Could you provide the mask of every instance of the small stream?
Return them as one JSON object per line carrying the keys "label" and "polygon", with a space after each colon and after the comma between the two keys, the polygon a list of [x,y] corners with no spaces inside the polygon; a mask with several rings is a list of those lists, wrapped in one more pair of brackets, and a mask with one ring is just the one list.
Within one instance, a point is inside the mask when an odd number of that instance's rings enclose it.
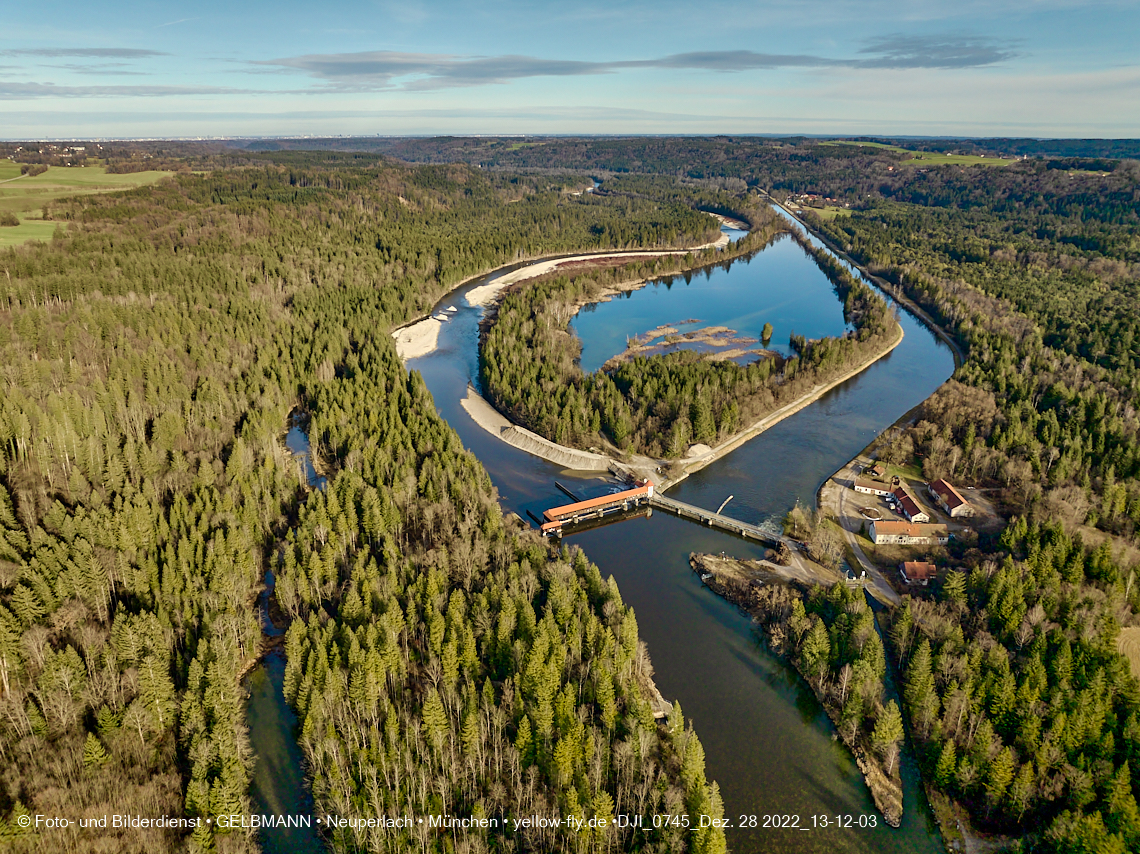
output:
{"label": "small stream", "polygon": [[[247,676],[244,683],[248,696],[247,717],[251,744],[256,760],[250,792],[253,812],[257,814],[314,816],[310,827],[276,827],[259,829],[258,836],[264,854],[302,854],[324,850],[324,843],[318,834],[311,790],[305,775],[305,761],[297,736],[299,721],[283,696],[285,653],[276,645]],[[315,471],[303,420],[294,413],[286,437],[286,446],[294,455],[310,487],[323,489],[328,481]],[[285,630],[270,619],[270,607],[275,581],[273,571],[265,572],[265,588],[259,597],[263,631],[267,638],[280,638]]]}

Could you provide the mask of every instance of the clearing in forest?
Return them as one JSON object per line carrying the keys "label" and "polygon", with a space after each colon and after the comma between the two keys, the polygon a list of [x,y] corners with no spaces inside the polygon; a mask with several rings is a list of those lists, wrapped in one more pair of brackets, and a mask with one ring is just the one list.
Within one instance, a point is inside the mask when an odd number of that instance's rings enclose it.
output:
{"label": "clearing in forest", "polygon": [[1118,638],[1118,650],[1128,659],[1132,674],[1140,680],[1140,627],[1128,627],[1121,629]]}
{"label": "clearing in forest", "polygon": [[18,226],[0,227],[0,247],[18,245],[33,239],[49,240],[59,223],[43,219],[43,205],[58,199],[79,195],[119,191],[153,183],[174,173],[165,171],[151,171],[121,174],[108,173],[104,166],[49,167],[46,172],[33,176],[20,176],[20,164],[4,161],[0,167],[0,212],[14,213],[21,222]]}

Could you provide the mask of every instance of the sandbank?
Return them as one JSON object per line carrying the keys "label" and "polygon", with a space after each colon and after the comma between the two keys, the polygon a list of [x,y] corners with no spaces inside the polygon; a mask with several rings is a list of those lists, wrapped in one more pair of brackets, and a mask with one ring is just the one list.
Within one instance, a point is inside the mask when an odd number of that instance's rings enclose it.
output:
{"label": "sandbank", "polygon": [[430,316],[423,320],[397,330],[393,335],[398,356],[404,362],[411,359],[427,355],[436,349],[440,330],[444,324]]}
{"label": "sandbank", "polygon": [[471,307],[483,306],[492,302],[505,287],[529,279],[550,273],[565,265],[602,258],[618,258],[655,257],[671,255],[684,255],[710,248],[722,248],[730,243],[728,235],[722,233],[716,241],[687,249],[675,250],[636,250],[617,252],[592,253],[542,260],[510,272],[487,284],[471,289],[466,296],[466,301]]}

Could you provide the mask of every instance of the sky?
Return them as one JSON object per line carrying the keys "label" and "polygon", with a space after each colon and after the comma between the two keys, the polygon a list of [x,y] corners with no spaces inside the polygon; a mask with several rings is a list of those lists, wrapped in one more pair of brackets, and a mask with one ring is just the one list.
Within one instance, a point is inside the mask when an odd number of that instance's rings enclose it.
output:
{"label": "sky", "polygon": [[203,0],[193,3],[119,1],[113,4],[7,3],[0,35],[0,139],[476,134],[774,134],[1140,137],[1140,3],[1135,0],[986,0],[722,0],[718,2],[537,0],[301,3],[296,0]]}

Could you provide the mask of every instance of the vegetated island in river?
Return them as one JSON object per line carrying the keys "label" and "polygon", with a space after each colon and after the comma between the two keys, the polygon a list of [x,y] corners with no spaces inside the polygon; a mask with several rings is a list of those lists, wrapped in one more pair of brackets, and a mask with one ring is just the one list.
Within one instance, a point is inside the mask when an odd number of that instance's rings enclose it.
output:
{"label": "vegetated island in river", "polygon": [[885,651],[871,611],[860,590],[838,580],[829,587],[803,581],[781,564],[780,555],[761,561],[695,553],[690,556],[690,564],[712,591],[738,606],[762,626],[771,651],[790,662],[809,685],[836,728],[840,738],[851,751],[880,812],[891,826],[899,827],[903,811],[903,793],[898,761],[904,732],[901,713],[895,699],[884,701]]}
{"label": "vegetated island in river", "polygon": [[[788,359],[771,351],[747,365],[690,349],[621,359],[609,369],[587,374],[580,367],[581,342],[567,327],[580,307],[644,285],[649,280],[698,267],[696,256],[668,257],[570,274],[557,270],[502,290],[498,306],[485,318],[480,353],[481,382],[491,404],[510,421],[564,450],[576,449],[655,479],[663,489],[716,459],[877,361],[902,340],[902,329],[885,301],[852,275],[826,251],[812,246],[769,207],[749,210],[750,234],[732,246],[732,257],[763,249],[782,233],[792,233],[833,283],[852,331],[844,335],[811,340],[793,334],[789,342],[795,354]],[[484,423],[486,429],[510,440],[501,424]]]}

